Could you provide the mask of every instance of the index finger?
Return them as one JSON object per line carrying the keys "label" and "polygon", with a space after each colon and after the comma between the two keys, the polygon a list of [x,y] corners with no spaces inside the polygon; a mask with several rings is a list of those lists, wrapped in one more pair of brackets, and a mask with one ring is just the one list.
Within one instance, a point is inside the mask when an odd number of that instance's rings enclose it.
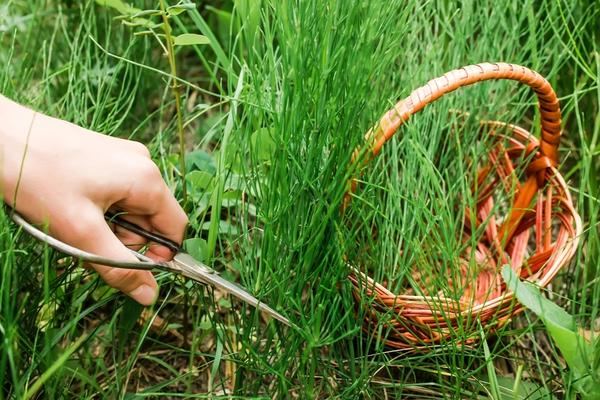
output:
{"label": "index finger", "polygon": [[[144,171],[137,174],[133,172],[134,180],[130,187],[122,194],[121,199],[113,205],[117,208],[131,214],[125,218],[141,226],[150,228],[149,230],[179,244],[182,242],[188,221],[187,215],[177,201],[162,178],[161,174],[155,164],[150,161],[141,165],[147,166]],[[166,246],[159,246],[163,249],[158,251],[162,258],[172,256],[171,252]]]}
{"label": "index finger", "polygon": [[181,244],[183,240],[186,227],[188,223],[188,217],[183,209],[165,184],[163,183],[165,191],[161,204],[153,214],[149,215],[150,224],[155,232],[159,233],[166,238],[179,244]]}
{"label": "index finger", "polygon": [[[164,205],[158,208],[157,211],[149,216],[149,221],[153,231],[158,233],[168,239],[180,245],[182,244],[186,227],[188,223],[188,217],[175,198],[167,189],[168,195],[163,199]],[[155,260],[170,260],[174,255],[173,251],[168,247],[156,243],[152,243],[147,251],[147,255]]]}

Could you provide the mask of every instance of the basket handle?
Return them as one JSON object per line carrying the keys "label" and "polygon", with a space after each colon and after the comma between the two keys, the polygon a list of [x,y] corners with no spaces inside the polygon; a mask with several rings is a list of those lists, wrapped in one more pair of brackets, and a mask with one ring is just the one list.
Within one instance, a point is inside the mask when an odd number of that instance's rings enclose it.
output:
{"label": "basket handle", "polygon": [[368,132],[365,138],[369,141],[373,140],[372,154],[377,155],[384,143],[388,141],[408,118],[442,96],[461,87],[470,85],[484,80],[501,79],[515,80],[530,86],[537,95],[538,99],[542,127],[540,149],[542,156],[546,157],[548,166],[558,166],[558,146],[561,134],[561,114],[558,98],[548,81],[536,72],[522,66],[506,63],[481,63],[463,67],[449,72],[438,78],[431,80],[425,85],[415,90],[406,98],[400,101],[382,117],[376,127]]}
{"label": "basket handle", "polygon": [[[500,229],[500,237],[507,241],[514,234],[514,229],[524,214],[524,210],[530,203],[538,189],[543,184],[546,169],[558,166],[558,149],[561,133],[561,115],[559,101],[553,89],[547,80],[536,72],[528,68],[514,64],[506,63],[480,63],[453,70],[415,90],[406,98],[400,101],[390,110],[383,115],[376,126],[367,132],[365,138],[374,156],[380,152],[382,146],[395,134],[398,129],[409,117],[444,95],[461,87],[470,85],[484,80],[501,79],[515,80],[530,86],[537,95],[539,108],[541,116],[541,125],[540,156],[532,160],[527,170],[530,177],[522,188],[514,204],[508,219]],[[356,180],[351,178],[349,190],[346,194],[342,210],[349,204],[350,196],[356,189]],[[356,161],[361,151],[360,147],[353,153],[352,164]]]}

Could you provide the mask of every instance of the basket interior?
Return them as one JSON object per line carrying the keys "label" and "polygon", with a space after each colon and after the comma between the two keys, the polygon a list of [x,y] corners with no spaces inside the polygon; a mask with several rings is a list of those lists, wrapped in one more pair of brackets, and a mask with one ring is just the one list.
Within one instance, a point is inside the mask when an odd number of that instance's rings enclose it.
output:
{"label": "basket interior", "polygon": [[[524,230],[505,243],[498,238],[498,231],[513,205],[521,184],[527,178],[526,169],[535,152],[524,150],[535,145],[529,138],[516,137],[512,127],[485,124],[463,114],[455,114],[449,120],[439,141],[422,139],[434,116],[421,122],[405,125],[401,139],[388,145],[363,177],[358,190],[345,216],[351,239],[346,245],[351,264],[396,295],[431,297],[449,302],[462,309],[502,296],[504,288],[499,272],[501,265],[509,264],[520,273],[523,265],[527,269],[529,257],[539,248],[540,237],[549,232],[536,232],[536,210],[532,208],[521,223]],[[537,271],[523,272],[526,276],[539,274],[544,262],[536,262]]]}

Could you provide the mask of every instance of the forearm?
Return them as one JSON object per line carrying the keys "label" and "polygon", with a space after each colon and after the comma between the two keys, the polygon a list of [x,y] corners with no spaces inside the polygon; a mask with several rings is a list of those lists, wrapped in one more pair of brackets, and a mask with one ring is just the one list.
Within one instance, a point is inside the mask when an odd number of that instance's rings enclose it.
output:
{"label": "forearm", "polygon": [[28,140],[28,135],[35,113],[31,110],[16,103],[1,95],[0,96],[0,182],[3,197],[7,203],[12,204],[18,180],[19,173]]}

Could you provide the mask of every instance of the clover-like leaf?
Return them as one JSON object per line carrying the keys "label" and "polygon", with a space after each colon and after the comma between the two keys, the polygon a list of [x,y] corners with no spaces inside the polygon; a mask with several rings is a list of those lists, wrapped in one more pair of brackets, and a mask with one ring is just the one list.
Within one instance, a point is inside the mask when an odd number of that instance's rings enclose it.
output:
{"label": "clover-like leaf", "polygon": [[209,44],[210,40],[205,35],[187,33],[186,34],[182,34],[173,38],[173,44],[179,46],[194,45],[198,45]]}

